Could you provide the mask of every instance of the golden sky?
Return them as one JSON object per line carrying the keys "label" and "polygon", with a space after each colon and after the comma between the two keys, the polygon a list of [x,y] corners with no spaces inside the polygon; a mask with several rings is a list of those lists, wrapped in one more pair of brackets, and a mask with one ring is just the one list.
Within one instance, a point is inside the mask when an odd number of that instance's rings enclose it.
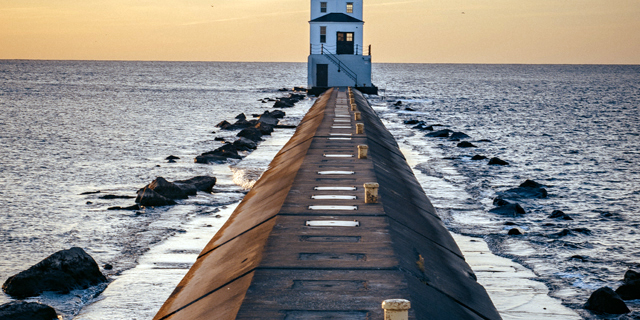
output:
{"label": "golden sky", "polygon": [[[306,61],[309,45],[309,0],[11,0],[0,0],[0,59],[149,60],[212,61]],[[365,0],[365,44],[372,44],[373,62],[461,63],[640,64],[640,0]]]}

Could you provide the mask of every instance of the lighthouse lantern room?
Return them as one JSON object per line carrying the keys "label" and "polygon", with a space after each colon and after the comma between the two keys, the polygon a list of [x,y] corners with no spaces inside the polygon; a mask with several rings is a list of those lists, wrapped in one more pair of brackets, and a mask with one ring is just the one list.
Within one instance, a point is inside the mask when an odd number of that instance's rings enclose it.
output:
{"label": "lighthouse lantern room", "polygon": [[363,39],[363,0],[311,0],[310,41],[310,54],[308,60],[308,86],[311,92],[316,93],[323,92],[327,87],[346,86],[356,87],[365,93],[377,94],[377,88],[371,84],[371,51],[370,46],[365,47]]}

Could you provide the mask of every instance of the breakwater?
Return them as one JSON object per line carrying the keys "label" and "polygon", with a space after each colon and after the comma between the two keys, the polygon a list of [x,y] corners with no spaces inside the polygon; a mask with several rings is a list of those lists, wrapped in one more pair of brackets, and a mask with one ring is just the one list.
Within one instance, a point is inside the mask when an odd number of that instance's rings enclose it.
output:
{"label": "breakwater", "polygon": [[[384,127],[362,95],[356,91],[352,92],[353,101],[345,89],[331,89],[319,98],[300,124],[295,134],[272,161],[270,167],[243,200],[223,227],[203,250],[195,263],[160,310],[154,319],[205,319],[214,315],[219,319],[275,319],[328,316],[353,319],[382,319],[381,301],[390,298],[405,298],[412,302],[411,317],[419,319],[500,319],[499,315],[485,291],[475,280],[475,276],[416,180],[392,136]],[[365,203],[363,188],[364,183],[378,183],[380,200],[376,203]],[[369,150],[366,159],[358,156],[358,145],[367,145]],[[352,103],[360,114],[361,120],[356,121]],[[364,126],[361,134],[355,130]]]}

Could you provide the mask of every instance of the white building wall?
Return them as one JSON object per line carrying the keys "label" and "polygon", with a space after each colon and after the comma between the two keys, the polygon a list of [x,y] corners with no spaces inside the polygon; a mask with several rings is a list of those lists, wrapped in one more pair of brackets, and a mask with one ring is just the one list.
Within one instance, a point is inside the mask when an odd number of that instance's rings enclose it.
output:
{"label": "white building wall", "polygon": [[[329,13],[343,13],[351,16],[359,20],[363,20],[363,0],[311,0],[311,20],[312,20],[325,15]],[[327,2],[327,13],[322,13],[320,8],[320,2]],[[348,1],[353,3],[353,13],[347,13],[346,9]]]}
{"label": "white building wall", "polygon": [[327,26],[326,37],[326,43],[324,43],[326,49],[335,54],[336,50],[337,36],[337,32],[354,32],[354,45],[357,50],[357,55],[362,55],[364,42],[363,39],[363,23],[342,23],[312,22],[310,25],[310,42],[313,48],[312,53],[320,53],[322,43],[320,41],[320,26]]}
{"label": "white building wall", "polygon": [[[330,61],[325,55],[315,54],[309,56],[308,61],[308,88],[316,87],[316,71],[317,73],[316,64],[328,64],[328,87],[343,86],[355,86],[356,82],[352,79],[342,70],[338,73],[338,66]],[[372,86],[371,79],[371,56],[353,55],[340,55],[339,58],[341,62],[348,66],[357,76],[358,82],[357,87],[363,86],[365,87]]]}

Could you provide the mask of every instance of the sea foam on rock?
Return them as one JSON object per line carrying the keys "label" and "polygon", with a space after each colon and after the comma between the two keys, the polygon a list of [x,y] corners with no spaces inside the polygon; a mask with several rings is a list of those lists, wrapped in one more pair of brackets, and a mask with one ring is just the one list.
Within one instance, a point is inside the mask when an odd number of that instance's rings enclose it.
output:
{"label": "sea foam on rock", "polygon": [[20,299],[39,295],[46,291],[52,291],[56,292],[67,293],[75,289],[83,289],[108,281],[100,271],[98,266],[94,259],[81,248],[74,247],[69,249],[56,252],[28,269],[8,278],[2,286],[4,292],[13,297]]}
{"label": "sea foam on rock", "polygon": [[56,320],[58,319],[56,311],[52,307],[42,304],[34,302],[17,301],[13,301],[0,306],[0,320]]}

